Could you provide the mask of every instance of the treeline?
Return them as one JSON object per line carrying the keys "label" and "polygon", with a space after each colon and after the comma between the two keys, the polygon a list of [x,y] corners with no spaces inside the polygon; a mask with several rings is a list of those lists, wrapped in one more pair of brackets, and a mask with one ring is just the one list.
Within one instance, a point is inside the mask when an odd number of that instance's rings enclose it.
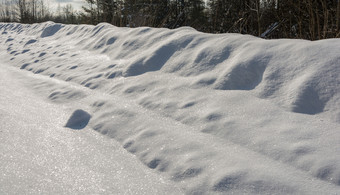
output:
{"label": "treeline", "polygon": [[249,34],[265,38],[294,38],[316,40],[330,38],[340,38],[340,0],[226,0],[208,0],[205,2],[202,0],[84,0],[83,10],[75,11],[71,5],[60,7],[53,14],[44,4],[44,0],[8,0],[3,2],[0,11],[0,21],[16,21],[24,23],[29,23],[40,22],[50,20],[63,23],[86,24],[97,24],[101,22],[105,22],[122,27],[137,27],[141,26],[162,27],[173,29],[183,26],[190,26],[202,32],[215,33],[236,33]]}
{"label": "treeline", "polygon": [[48,21],[52,21],[61,23],[72,24],[77,24],[81,23],[80,12],[74,10],[74,9],[70,3],[64,6],[59,6],[52,12],[46,0],[0,0],[0,22],[9,22],[32,23],[36,23]]}

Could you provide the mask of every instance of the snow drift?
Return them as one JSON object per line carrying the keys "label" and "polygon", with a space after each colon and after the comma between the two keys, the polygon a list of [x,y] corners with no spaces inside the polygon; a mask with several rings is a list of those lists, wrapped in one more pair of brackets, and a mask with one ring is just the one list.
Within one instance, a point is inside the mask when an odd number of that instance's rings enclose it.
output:
{"label": "snow drift", "polygon": [[332,39],[312,42],[303,40],[265,40],[246,35],[230,34],[217,35],[201,33],[187,27],[174,30],[149,28],[145,27],[135,29],[114,27],[108,24],[100,24],[96,26],[82,25],[65,25],[48,22],[40,24],[27,25],[19,24],[0,24],[1,61],[23,70],[27,70],[44,76],[31,81],[31,87],[55,103],[61,104],[74,105],[74,110],[83,109],[88,111],[89,125],[95,130],[120,142],[124,148],[134,154],[149,167],[164,173],[190,193],[295,194],[335,193],[340,191],[340,79],[340,39]]}

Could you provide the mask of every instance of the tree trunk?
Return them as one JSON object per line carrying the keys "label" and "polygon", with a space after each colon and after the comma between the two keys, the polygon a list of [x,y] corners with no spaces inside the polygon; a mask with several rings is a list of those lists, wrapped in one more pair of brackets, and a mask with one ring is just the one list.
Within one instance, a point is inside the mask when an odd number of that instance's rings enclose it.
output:
{"label": "tree trunk", "polygon": [[255,1],[256,5],[257,20],[258,35],[259,36],[261,36],[261,20],[260,5],[260,0],[257,0]]}
{"label": "tree trunk", "polygon": [[308,3],[307,7],[308,5],[309,19],[309,24],[310,38],[311,40],[315,40],[315,18],[313,10],[313,7],[312,0],[308,0]]}
{"label": "tree trunk", "polygon": [[340,0],[338,0],[337,11],[337,13],[336,16],[337,14],[336,25],[337,30],[336,35],[337,33],[336,37],[339,37],[340,35]]}

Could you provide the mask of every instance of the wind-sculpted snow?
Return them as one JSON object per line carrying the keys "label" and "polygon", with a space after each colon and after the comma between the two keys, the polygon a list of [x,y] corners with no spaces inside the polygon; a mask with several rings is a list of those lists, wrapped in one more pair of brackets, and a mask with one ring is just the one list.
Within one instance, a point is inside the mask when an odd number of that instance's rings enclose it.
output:
{"label": "wind-sculpted snow", "polygon": [[333,39],[313,42],[302,40],[264,40],[250,36],[234,34],[204,34],[187,27],[174,30],[147,28],[118,28],[105,23],[96,26],[82,25],[67,25],[47,23],[29,25],[0,23],[0,44],[2,60],[20,69],[47,76],[31,81],[32,87],[52,101],[59,104],[78,102],[92,109],[88,114],[91,118],[88,125],[95,130],[120,142],[124,148],[137,156],[146,166],[164,173],[184,187],[189,194],[200,193],[285,194],[329,194],[340,190],[340,76],[340,39]]}

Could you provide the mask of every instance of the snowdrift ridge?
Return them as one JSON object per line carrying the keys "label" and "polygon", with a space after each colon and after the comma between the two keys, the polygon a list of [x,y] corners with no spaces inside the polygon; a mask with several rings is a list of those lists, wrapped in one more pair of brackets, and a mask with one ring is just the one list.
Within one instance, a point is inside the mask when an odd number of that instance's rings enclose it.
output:
{"label": "snowdrift ridge", "polygon": [[223,34],[217,35],[200,33],[188,27],[173,30],[144,27],[134,29],[117,27],[107,24],[100,24],[96,26],[82,25],[65,25],[48,22],[29,25],[0,23],[1,43],[2,50],[0,54],[7,63],[24,70],[50,77],[50,80],[36,80],[34,85],[37,90],[43,91],[50,100],[59,103],[80,102],[91,108],[89,125],[95,130],[120,142],[124,148],[134,154],[149,167],[168,174],[171,179],[184,185],[189,194],[201,193],[284,194],[308,194],[337,191],[340,185],[340,152],[340,129],[340,39],[333,39],[313,42],[302,40],[265,40],[250,36],[234,34]]}

